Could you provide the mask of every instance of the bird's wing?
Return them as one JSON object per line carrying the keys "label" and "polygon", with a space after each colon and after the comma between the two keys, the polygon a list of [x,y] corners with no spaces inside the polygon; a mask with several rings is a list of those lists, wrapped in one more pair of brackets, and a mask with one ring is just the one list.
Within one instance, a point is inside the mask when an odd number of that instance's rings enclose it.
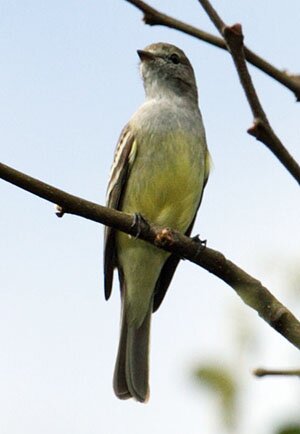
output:
{"label": "bird's wing", "polygon": [[[107,207],[115,209],[120,209],[122,198],[125,188],[127,178],[135,156],[134,147],[134,137],[128,125],[126,125],[122,131],[116,148],[114,160],[111,170],[110,178],[107,191]],[[116,266],[115,237],[115,231],[113,228],[106,226],[104,233],[104,280],[105,296],[106,300],[109,298],[111,293],[113,280],[113,273]]]}
{"label": "bird's wing", "polygon": [[[154,294],[153,309],[154,313],[160,306],[164,298],[166,293],[174,274],[179,262],[181,258],[173,253],[166,261],[162,269],[159,277],[156,284]],[[185,233],[186,236],[190,236],[193,227],[195,222],[196,216],[202,200],[204,189],[207,183],[209,175],[209,171],[211,163],[211,159],[208,150],[206,154],[204,181],[202,193],[199,202],[193,219],[190,225]]]}

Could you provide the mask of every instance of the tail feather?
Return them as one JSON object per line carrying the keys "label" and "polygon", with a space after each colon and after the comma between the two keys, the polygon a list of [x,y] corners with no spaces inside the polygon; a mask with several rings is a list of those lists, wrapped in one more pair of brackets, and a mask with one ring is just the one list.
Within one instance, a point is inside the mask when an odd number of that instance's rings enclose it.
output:
{"label": "tail feather", "polygon": [[132,397],[128,389],[125,372],[126,370],[126,357],[127,335],[128,331],[127,330],[127,323],[125,319],[125,315],[123,311],[122,318],[121,331],[120,336],[118,352],[117,357],[114,374],[113,381],[113,386],[116,396],[120,399],[127,399]]}
{"label": "tail feather", "polygon": [[150,327],[152,308],[152,302],[143,322],[138,328],[133,325],[128,325],[126,317],[125,309],[123,310],[120,340],[116,364],[115,368],[113,384],[115,393],[120,399],[127,399],[132,397],[141,402],[147,401],[149,394],[149,349]]}

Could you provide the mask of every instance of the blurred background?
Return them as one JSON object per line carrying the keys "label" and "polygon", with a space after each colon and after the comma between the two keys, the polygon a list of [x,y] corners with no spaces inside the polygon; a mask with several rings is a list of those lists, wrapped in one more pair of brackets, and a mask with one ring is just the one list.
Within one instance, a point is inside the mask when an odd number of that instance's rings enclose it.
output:
{"label": "blurred background", "polygon": [[[298,351],[265,323],[237,297],[233,290],[214,276],[186,261],[180,264],[162,307],[153,317],[151,347],[151,396],[148,405],[116,400],[112,390],[112,377],[118,341],[120,304],[117,278],[111,300],[106,304],[103,293],[102,246],[103,226],[69,215],[59,219],[54,215],[53,205],[4,182],[0,182],[0,433],[5,434],[47,434],[142,433],[164,432],[196,434],[205,433],[276,434],[285,427],[300,424],[300,389],[296,378],[254,378],[251,372],[256,367],[300,367]],[[178,45],[186,52],[195,69],[208,142],[214,165],[194,230],[207,240],[210,247],[217,249],[261,281],[299,317],[299,290],[299,225],[300,209],[297,183],[265,147],[246,133],[252,118],[230,56],[224,52],[172,29],[144,26],[141,12],[123,0],[73,1],[2,0],[0,7],[1,86],[0,90],[1,162],[76,195],[104,204],[106,187],[115,146],[122,127],[144,99],[136,50],[153,42],[164,41]],[[263,0],[254,6],[251,0],[215,0],[213,4],[226,23],[242,22],[246,45],[278,67],[299,74],[300,62],[298,54],[300,1]],[[250,67],[255,86],[274,129],[290,152],[300,160],[300,106],[291,92],[254,68]],[[196,0],[152,0],[151,5],[179,19],[216,34],[215,29]]]}

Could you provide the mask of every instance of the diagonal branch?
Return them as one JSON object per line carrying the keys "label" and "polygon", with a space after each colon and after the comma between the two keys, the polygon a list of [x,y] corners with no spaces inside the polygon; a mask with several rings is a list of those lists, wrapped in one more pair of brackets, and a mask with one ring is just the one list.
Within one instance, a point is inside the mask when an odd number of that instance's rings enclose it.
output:
{"label": "diagonal branch", "polygon": [[[224,50],[228,50],[226,43],[223,39],[169,16],[160,12],[144,2],[140,0],[125,0],[135,6],[144,13],[143,19],[146,24],[153,25],[160,25],[175,29],[215,46]],[[245,58],[248,62],[279,82],[294,93],[297,101],[300,101],[300,75],[292,75],[280,70],[246,47],[244,47]]]}
{"label": "diagonal branch", "polygon": [[224,38],[232,57],[244,91],[254,117],[254,123],[252,127],[248,129],[248,133],[252,135],[267,146],[296,180],[300,185],[300,167],[284,146],[273,130],[262,107],[253,84],[250,74],[247,67],[245,56],[243,40],[242,28],[240,24],[236,24],[232,26],[227,26],[219,16],[208,0],[198,0],[210,18]]}
{"label": "diagonal branch", "polygon": [[282,304],[256,279],[252,277],[228,259],[221,253],[210,248],[204,247],[197,241],[170,229],[158,227],[141,219],[139,227],[134,226],[132,216],[113,209],[107,208],[97,204],[69,194],[50,185],[42,182],[5,165],[0,162],[0,178],[5,180],[33,194],[51,202],[59,204],[65,213],[76,215],[114,228],[142,239],[163,249],[183,257],[200,266],[221,279],[234,289],[243,301],[252,308],[272,327],[300,350],[300,323],[292,313]]}

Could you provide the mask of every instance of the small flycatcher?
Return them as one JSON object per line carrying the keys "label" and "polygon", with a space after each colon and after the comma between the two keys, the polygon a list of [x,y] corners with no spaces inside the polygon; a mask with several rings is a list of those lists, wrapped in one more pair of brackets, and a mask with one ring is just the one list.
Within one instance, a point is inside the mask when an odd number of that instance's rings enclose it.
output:
{"label": "small flycatcher", "polygon": [[[198,95],[194,72],[190,62],[181,49],[166,43],[156,43],[137,51],[141,61],[140,68],[145,90],[146,100],[134,114],[122,131],[116,150],[107,193],[107,206],[131,214],[139,213],[151,223],[177,230],[186,235],[190,235],[209,174],[209,158],[202,119],[198,106]],[[149,398],[149,342],[151,315],[161,304],[179,261],[179,257],[159,249],[152,245],[106,226],[105,235],[104,269],[105,277],[105,296],[107,300],[111,293],[114,268],[118,269],[122,303],[120,340],[113,381],[115,394],[121,399],[134,398],[143,403]]]}

